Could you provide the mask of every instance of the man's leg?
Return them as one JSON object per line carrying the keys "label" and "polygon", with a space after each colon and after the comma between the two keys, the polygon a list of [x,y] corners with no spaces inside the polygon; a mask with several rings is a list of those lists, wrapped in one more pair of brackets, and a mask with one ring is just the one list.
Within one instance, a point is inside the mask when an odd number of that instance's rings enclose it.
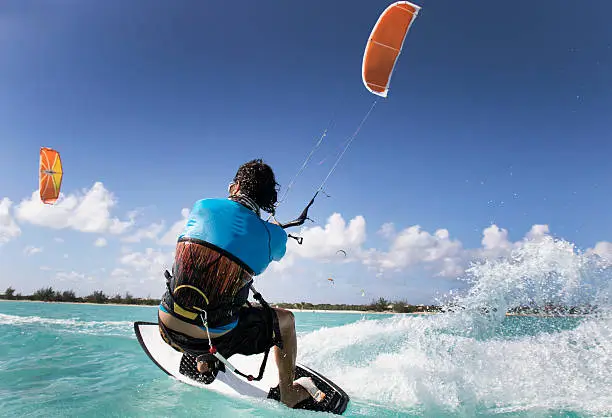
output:
{"label": "man's leg", "polygon": [[308,398],[310,395],[301,385],[294,384],[295,376],[295,367],[297,352],[297,341],[295,327],[295,319],[293,313],[287,310],[274,308],[278,318],[281,336],[283,344],[283,350],[274,345],[275,353],[275,357],[279,372],[279,385],[281,401],[291,408],[301,401]]}
{"label": "man's leg", "polygon": [[[295,319],[293,313],[288,310],[273,308],[277,315],[280,332],[283,345],[282,350],[275,346],[273,348],[275,352],[275,358],[279,372],[279,387],[282,402],[291,408],[301,401],[308,398],[311,395],[300,385],[294,385],[295,375],[295,367],[297,352],[297,343],[295,327]],[[249,317],[247,316],[244,323],[240,323],[236,329],[231,333],[239,333],[249,330]],[[208,371],[208,365],[204,362],[198,362],[197,367],[198,371],[202,373]],[[260,306],[258,315],[265,315],[267,318],[267,313]],[[268,332],[266,329],[260,330],[261,336]],[[238,341],[244,341],[243,337],[237,336]],[[241,349],[234,351],[237,353],[244,353]],[[260,323],[264,326],[263,322]]]}

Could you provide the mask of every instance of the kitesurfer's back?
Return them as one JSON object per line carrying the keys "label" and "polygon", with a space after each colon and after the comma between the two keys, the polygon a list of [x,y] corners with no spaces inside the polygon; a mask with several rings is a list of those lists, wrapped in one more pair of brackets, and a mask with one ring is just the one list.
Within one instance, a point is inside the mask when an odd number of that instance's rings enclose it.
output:
{"label": "kitesurfer's back", "polygon": [[234,354],[255,355],[275,346],[279,375],[279,386],[282,402],[292,407],[310,396],[304,388],[294,382],[295,361],[297,352],[294,316],[290,311],[258,305],[251,305],[248,301],[249,287],[254,277],[264,271],[273,260],[280,260],[286,252],[287,234],[279,225],[265,221],[260,216],[261,209],[273,215],[277,198],[277,185],[272,169],[260,160],[253,160],[241,166],[229,188],[229,199],[202,199],[195,203],[183,231],[178,238],[172,274],[167,275],[167,289],[159,308],[160,333],[166,342],[178,351],[187,352],[198,358],[198,370],[213,379],[212,373],[219,364],[210,351],[209,337],[217,351],[227,359]]}

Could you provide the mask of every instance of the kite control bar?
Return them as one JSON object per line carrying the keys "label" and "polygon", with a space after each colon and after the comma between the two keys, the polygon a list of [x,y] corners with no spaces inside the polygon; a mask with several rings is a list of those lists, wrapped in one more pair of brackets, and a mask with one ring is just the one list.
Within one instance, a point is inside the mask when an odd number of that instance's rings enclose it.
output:
{"label": "kite control bar", "polygon": [[319,192],[317,191],[305,208],[297,218],[293,220],[283,224],[278,224],[284,229],[292,227],[299,226],[300,226],[304,224],[306,220],[310,220],[312,221],[308,216],[308,211],[314,202],[315,199]]}
{"label": "kite control bar", "polygon": [[[279,223],[279,225],[284,229],[302,225],[308,220],[313,220],[308,217],[308,211],[312,205],[319,192],[318,190],[315,194],[301,213],[297,218],[291,221],[284,223],[285,224]],[[289,234],[288,233],[288,237],[293,238],[301,245],[303,241],[303,237],[299,237]]]}

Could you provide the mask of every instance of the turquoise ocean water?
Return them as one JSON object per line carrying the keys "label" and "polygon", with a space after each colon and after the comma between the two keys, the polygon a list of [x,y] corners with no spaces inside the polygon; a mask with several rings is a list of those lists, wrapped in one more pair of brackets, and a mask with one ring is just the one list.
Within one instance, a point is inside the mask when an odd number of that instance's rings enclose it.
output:
{"label": "turquoise ocean water", "polygon": [[[299,337],[299,360],[337,382],[353,398],[344,416],[359,417],[461,417],[484,416],[507,417],[571,417],[612,416],[612,320],[609,314],[610,277],[606,268],[590,264],[584,256],[568,255],[563,243],[549,242],[545,252],[536,248],[511,261],[484,264],[471,270],[471,290],[446,299],[462,309],[440,315],[364,315],[360,314],[295,312]],[[159,370],[142,351],[133,333],[133,321],[156,321],[156,307],[102,306],[77,304],[0,302],[0,416],[192,417],[289,417],[324,416],[316,413],[290,410],[275,402],[224,396],[178,383]],[[555,299],[569,304],[580,299],[600,306],[598,314],[584,317],[505,317],[503,313],[509,305]],[[484,314],[481,306],[495,307]]]}

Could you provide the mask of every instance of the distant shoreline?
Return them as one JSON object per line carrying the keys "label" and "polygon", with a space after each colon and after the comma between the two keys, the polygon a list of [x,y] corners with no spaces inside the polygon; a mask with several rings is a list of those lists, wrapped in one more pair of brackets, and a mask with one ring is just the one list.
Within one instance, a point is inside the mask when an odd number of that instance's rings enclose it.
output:
{"label": "distant shoreline", "polygon": [[155,308],[159,305],[156,304],[154,305],[140,304],[130,304],[110,303],[112,302],[106,303],[84,302],[77,302],[49,301],[31,300],[27,300],[23,299],[19,300],[13,299],[14,300],[4,299],[0,299],[0,302],[16,302],[37,303],[60,304],[88,305],[97,306],[117,306],[140,307],[144,307]]}
{"label": "distant shoreline", "polygon": [[348,310],[340,310],[310,309],[281,308],[292,312],[302,312],[325,313],[341,313],[364,314],[373,314],[396,315],[427,315],[436,314],[436,312],[422,312],[402,313],[390,311],[370,311]]}
{"label": "distant shoreline", "polygon": [[[333,313],[387,315],[408,315],[412,316],[441,314],[443,312],[418,312],[402,313],[390,311],[371,311],[349,310],[343,310],[339,309],[335,310],[315,309],[280,308],[293,312],[304,313],[304,312],[321,313]],[[47,301],[19,300],[0,299],[0,302],[16,302],[37,303],[60,304],[86,305],[97,306],[115,306],[140,307],[157,308],[158,305],[134,304],[106,303],[82,302],[69,302]],[[532,317],[577,317],[586,316],[586,314],[544,314],[540,313],[536,314],[528,313],[506,313],[505,316]]]}

